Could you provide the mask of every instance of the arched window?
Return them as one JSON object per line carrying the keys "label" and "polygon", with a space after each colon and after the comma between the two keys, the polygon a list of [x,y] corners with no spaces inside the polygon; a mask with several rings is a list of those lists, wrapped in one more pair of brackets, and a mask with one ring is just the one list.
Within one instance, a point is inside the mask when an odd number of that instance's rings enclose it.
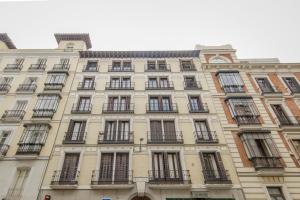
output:
{"label": "arched window", "polygon": [[210,63],[228,63],[227,59],[223,58],[225,57],[216,56],[210,59]]}

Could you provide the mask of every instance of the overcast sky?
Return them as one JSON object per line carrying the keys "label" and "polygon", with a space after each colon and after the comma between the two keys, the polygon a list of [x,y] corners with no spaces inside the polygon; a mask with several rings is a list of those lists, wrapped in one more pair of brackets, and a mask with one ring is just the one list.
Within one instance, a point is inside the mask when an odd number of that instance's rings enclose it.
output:
{"label": "overcast sky", "polygon": [[1,25],[0,32],[7,32],[18,48],[55,48],[56,44],[53,33],[72,32],[89,32],[94,50],[147,50],[194,49],[195,44],[211,45],[232,44],[236,50],[239,58],[263,57],[277,57],[283,62],[300,62],[300,0],[294,0],[62,0],[24,1],[12,2],[12,0],[0,0],[0,13]]}

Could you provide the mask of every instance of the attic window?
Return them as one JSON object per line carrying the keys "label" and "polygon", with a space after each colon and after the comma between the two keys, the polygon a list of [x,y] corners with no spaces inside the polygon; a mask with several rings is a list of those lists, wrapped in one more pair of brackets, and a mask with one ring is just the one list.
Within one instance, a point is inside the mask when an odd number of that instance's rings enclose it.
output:
{"label": "attic window", "polygon": [[228,61],[224,58],[219,56],[215,56],[217,57],[214,57],[210,59],[210,63],[228,63]]}

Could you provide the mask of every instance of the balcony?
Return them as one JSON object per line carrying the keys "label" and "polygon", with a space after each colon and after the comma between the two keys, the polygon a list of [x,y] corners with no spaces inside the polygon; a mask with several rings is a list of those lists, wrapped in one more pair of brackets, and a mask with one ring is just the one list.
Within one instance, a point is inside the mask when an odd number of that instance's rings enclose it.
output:
{"label": "balcony", "polygon": [[31,64],[28,70],[29,71],[35,71],[40,72],[45,71],[46,67],[47,67],[46,64]]}
{"label": "balcony", "polygon": [[4,114],[2,116],[2,120],[5,121],[14,122],[18,122],[22,120],[25,115],[26,112],[23,110],[6,110]]}
{"label": "balcony", "polygon": [[127,131],[123,131],[119,132],[111,133],[104,132],[100,132],[98,138],[98,144],[133,144],[134,142],[133,132]]}
{"label": "balcony", "polygon": [[24,65],[16,64],[7,64],[3,71],[8,72],[18,72],[22,70],[23,66]]}
{"label": "balcony", "polygon": [[50,109],[42,108],[40,109],[33,109],[33,113],[32,118],[52,118],[54,114],[57,111],[54,109]]}
{"label": "balcony", "polygon": [[226,85],[222,86],[222,88],[225,94],[230,93],[245,93],[244,86],[245,85]]}
{"label": "balcony", "polygon": [[20,84],[18,88],[17,87],[17,92],[21,92],[34,93],[36,91],[37,87],[37,85],[35,84]]}
{"label": "balcony", "polygon": [[97,84],[93,81],[94,82],[80,82],[78,85],[77,90],[95,90],[95,85]]}
{"label": "balcony", "polygon": [[147,132],[147,143],[150,144],[183,144],[183,136],[181,131],[169,132],[164,131],[162,134],[162,132],[158,132],[150,131],[151,132]]}
{"label": "balcony", "polygon": [[42,148],[44,144],[45,143],[36,143],[32,142],[34,143],[27,142],[23,141],[25,142],[22,142],[18,144],[19,146],[17,150],[16,154],[21,155],[30,155],[34,154],[39,155]]}
{"label": "balcony", "polygon": [[146,65],[145,66],[145,72],[169,72],[171,71],[170,66],[169,64],[148,64]]}
{"label": "balcony", "polygon": [[73,170],[55,170],[53,176],[52,175],[51,186],[52,188],[61,189],[76,188],[78,184],[78,180],[80,172],[81,171]]}
{"label": "balcony", "polygon": [[133,182],[133,171],[131,170],[126,171],[117,169],[108,174],[107,171],[103,172],[99,170],[94,170],[92,173],[91,183],[91,187],[101,189],[125,189],[129,188],[134,187]]}
{"label": "balcony", "polygon": [[277,117],[276,120],[279,125],[281,128],[290,127],[300,127],[300,117],[298,116],[283,116],[281,117]]}
{"label": "balcony", "polygon": [[88,66],[90,65],[86,65],[84,66],[82,71],[85,72],[98,72],[99,66],[98,65],[94,65]]}
{"label": "balcony", "polygon": [[194,64],[192,63],[188,64],[182,64],[180,65],[180,69],[182,72],[187,71],[196,71],[196,68]]}
{"label": "balcony", "polygon": [[57,90],[61,91],[63,89],[64,85],[64,83],[44,83],[44,90]]}
{"label": "balcony", "polygon": [[300,93],[300,86],[298,85],[293,86],[291,87],[292,86],[288,87],[288,90],[290,91],[291,95],[298,94]]}
{"label": "balcony", "polygon": [[9,84],[3,83],[5,84],[0,84],[0,93],[8,93],[11,87],[11,85]]}
{"label": "balcony", "polygon": [[133,90],[134,88],[134,83],[130,82],[107,82],[106,85],[105,89],[108,90]]}
{"label": "balcony", "polygon": [[126,66],[120,67],[122,66],[117,66],[109,65],[108,70],[108,72],[134,72],[134,66],[130,65],[131,66]]}
{"label": "balcony", "polygon": [[261,123],[259,119],[259,115],[241,115],[237,116],[233,117],[233,118],[237,123],[239,126],[244,125],[260,125]]}
{"label": "balcony", "polygon": [[255,157],[251,158],[252,163],[256,170],[270,168],[283,168],[283,166],[280,159],[282,159],[279,157]]}
{"label": "balcony", "polygon": [[132,103],[105,103],[104,105],[103,103],[102,113],[107,114],[122,113],[126,114],[130,113],[134,113],[134,104]]}
{"label": "balcony", "polygon": [[70,132],[66,132],[64,137],[63,144],[85,144],[86,136],[86,132],[80,132],[68,131]]}
{"label": "balcony", "polygon": [[194,134],[196,139],[196,143],[199,144],[214,143],[218,143],[218,140],[217,135],[215,131],[195,131]]}
{"label": "balcony", "polygon": [[198,105],[197,103],[193,104],[189,103],[188,106],[190,114],[191,113],[209,113],[209,110],[207,104],[203,104],[205,103],[201,104],[199,103]]}
{"label": "balcony", "polygon": [[70,66],[70,64],[54,64],[53,68],[52,68],[51,72],[55,72],[68,73]]}
{"label": "balcony", "polygon": [[187,90],[198,90],[202,89],[201,85],[199,81],[194,81],[192,82],[188,81],[184,81],[184,89]]}
{"label": "balcony", "polygon": [[169,82],[160,83],[156,83],[146,82],[146,87],[145,85],[146,90],[174,90],[174,86],[172,81],[167,81]]}
{"label": "balcony", "polygon": [[146,104],[146,112],[149,113],[177,113],[178,111],[177,105],[176,103],[168,104],[163,104],[149,103],[151,104]]}
{"label": "balcony", "polygon": [[9,146],[10,145],[4,144],[0,144],[0,157],[1,157],[5,156],[8,150]]}
{"label": "balcony", "polygon": [[257,88],[259,89],[261,95],[266,96],[273,96],[282,95],[282,91],[281,93],[280,90],[276,85],[275,87],[273,86],[271,87],[261,87]]}
{"label": "balcony", "polygon": [[177,187],[177,185],[181,185],[185,187],[190,187],[191,182],[189,170],[149,170],[148,173],[149,180],[149,184],[153,185],[157,185],[158,188],[163,188],[167,186],[163,186],[165,185],[170,185],[167,187],[173,188]]}
{"label": "balcony", "polygon": [[92,109],[92,104],[90,103],[77,103],[73,104],[71,112],[73,114],[90,114]]}
{"label": "balcony", "polygon": [[229,174],[227,170],[203,170],[204,179],[204,183],[207,184],[232,184],[232,182],[229,177]]}

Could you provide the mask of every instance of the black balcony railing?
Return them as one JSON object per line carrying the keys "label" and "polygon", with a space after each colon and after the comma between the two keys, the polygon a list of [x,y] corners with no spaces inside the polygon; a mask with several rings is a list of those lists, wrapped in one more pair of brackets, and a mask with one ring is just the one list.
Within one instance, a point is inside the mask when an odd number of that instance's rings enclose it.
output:
{"label": "black balcony railing", "polygon": [[33,109],[33,116],[31,117],[36,118],[52,118],[54,114],[56,111],[56,109],[51,109],[42,108],[38,109]]}
{"label": "black balcony railing", "polygon": [[171,81],[169,81],[161,83],[158,82],[154,83],[148,81],[147,83],[146,81],[146,86],[144,87],[148,90],[173,90],[174,88],[173,82]]}
{"label": "black balcony railing", "polygon": [[73,170],[55,170],[51,181],[51,185],[76,185],[78,184],[78,180],[80,172],[81,171]]}
{"label": "black balcony railing", "polygon": [[209,170],[205,169],[204,171],[203,169],[204,180],[205,184],[230,184],[233,182],[230,179],[229,174],[227,170]]}
{"label": "black balcony railing", "polygon": [[46,67],[47,67],[46,64],[31,64],[28,70],[31,71],[45,71]]}
{"label": "black balcony railing", "polygon": [[196,68],[194,64],[192,63],[190,64],[181,64],[180,66],[180,70],[183,71],[196,71]]}
{"label": "black balcony railing", "polygon": [[70,132],[66,132],[64,137],[63,144],[84,144],[86,139],[86,132],[80,132],[72,131],[68,131]]}
{"label": "black balcony railing", "polygon": [[134,104],[132,103],[104,103],[103,105],[102,112],[105,113],[109,114],[110,113],[134,113]]}
{"label": "black balcony railing", "polygon": [[194,90],[201,89],[202,89],[201,85],[199,81],[184,81],[184,88],[187,90],[192,90],[196,89]]}
{"label": "black balcony railing", "polygon": [[183,136],[181,131],[169,132],[165,131],[163,132],[159,132],[149,131],[151,132],[147,132],[147,143],[150,144],[182,144],[183,142]]}
{"label": "black balcony railing", "polygon": [[251,160],[253,164],[253,165],[256,169],[269,168],[283,168],[282,161],[281,163],[281,158],[279,157],[255,157],[251,158]]}
{"label": "black balcony railing", "polygon": [[203,103],[190,103],[192,102],[188,103],[189,112],[192,113],[208,113],[209,111],[207,104]]}
{"label": "black balcony railing", "polygon": [[83,72],[98,72],[99,66],[97,65],[85,65],[83,69]]}
{"label": "black balcony railing", "polygon": [[80,90],[95,90],[95,85],[97,84],[93,81],[94,82],[80,82],[78,85],[77,89]]}
{"label": "black balcony railing", "polygon": [[296,85],[292,86],[289,86],[288,89],[289,90],[291,94],[296,94],[300,93],[300,85]]}
{"label": "black balcony railing", "polygon": [[[108,172],[106,171],[103,172],[99,170],[94,170],[92,173],[91,185],[104,185],[123,184],[133,184],[133,171],[131,170],[122,170],[116,169],[113,173],[113,171]],[[114,176],[113,174],[114,172]]]}
{"label": "black balcony railing", "polygon": [[44,90],[60,90],[61,91],[63,89],[64,85],[64,83],[44,83]]}
{"label": "black balcony railing", "polygon": [[262,95],[266,95],[271,94],[269,95],[274,94],[281,94],[283,93],[279,91],[281,90],[276,86],[266,86],[264,87],[258,87],[259,90]]}
{"label": "black balcony railing", "polygon": [[223,86],[222,86],[224,93],[243,93],[245,92],[244,87],[243,85],[225,85]]}
{"label": "black balcony railing", "polygon": [[291,127],[295,127],[300,126],[300,117],[298,116],[283,116],[281,117],[277,117],[276,120],[279,124],[280,127],[288,126]]}
{"label": "black balcony railing", "polygon": [[170,65],[168,64],[149,64],[145,65],[145,72],[167,72],[171,71],[170,69]]}
{"label": "black balcony railing", "polygon": [[194,134],[196,139],[196,143],[218,143],[218,139],[215,131],[195,131]]}
{"label": "black balcony railing", "polygon": [[108,70],[108,72],[134,72],[134,67],[133,65],[123,66],[117,66],[109,65]]}
{"label": "black balcony railing", "polygon": [[71,113],[76,114],[87,114],[91,113],[92,109],[92,104],[90,103],[75,103],[72,108]]}
{"label": "black balcony railing", "polygon": [[111,132],[113,133],[105,132],[100,132],[98,138],[98,144],[131,144],[134,142],[133,133],[134,132],[128,131],[121,131],[117,132]]}
{"label": "black balcony railing", "polygon": [[191,184],[191,182],[189,170],[149,170],[148,173],[149,179],[149,183],[152,184]]}
{"label": "black balcony railing", "polygon": [[2,119],[6,121],[21,121],[25,115],[26,112],[23,110],[6,110],[4,114],[2,115]]}
{"label": "black balcony railing", "polygon": [[146,109],[147,113],[177,113],[178,111],[177,105],[176,103],[168,104],[153,103],[150,103],[146,104]]}
{"label": "black balcony railing", "polygon": [[261,124],[260,120],[259,119],[259,115],[241,115],[233,117],[238,124],[239,125],[257,125]]}
{"label": "black balcony railing", "polygon": [[17,64],[7,64],[5,68],[4,67],[4,71],[21,71],[23,67],[23,65]]}
{"label": "black balcony railing", "polygon": [[11,87],[11,85],[9,84],[3,83],[5,84],[0,84],[0,92],[5,92],[5,93],[9,92],[9,91]]}
{"label": "black balcony railing", "polygon": [[3,156],[5,156],[8,150],[9,146],[10,145],[4,144],[0,144],[0,157]]}
{"label": "black balcony railing", "polygon": [[18,88],[17,87],[17,92],[35,92],[36,88],[37,88],[37,84],[20,84]]}
{"label": "black balcony railing", "polygon": [[44,144],[45,143],[33,143],[27,142],[23,142],[18,144],[19,146],[17,150],[16,154],[21,155],[31,154],[35,154],[39,155],[40,152]]}
{"label": "black balcony railing", "polygon": [[70,67],[70,64],[54,64],[54,65],[51,71],[54,72],[68,72]]}
{"label": "black balcony railing", "polygon": [[106,85],[105,89],[108,90],[133,90],[134,88],[134,83],[132,82],[125,82],[119,81],[121,82],[107,82]]}

